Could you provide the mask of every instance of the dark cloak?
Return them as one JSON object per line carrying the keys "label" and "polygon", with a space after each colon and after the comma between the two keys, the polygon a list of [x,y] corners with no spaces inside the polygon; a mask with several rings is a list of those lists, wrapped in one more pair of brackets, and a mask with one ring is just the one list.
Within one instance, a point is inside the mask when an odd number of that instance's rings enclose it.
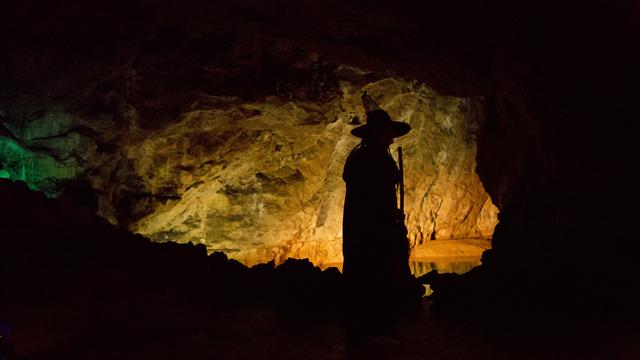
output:
{"label": "dark cloak", "polygon": [[408,262],[409,248],[402,216],[397,206],[396,188],[400,181],[400,173],[388,149],[363,143],[354,149],[347,158],[343,174],[343,178],[346,183],[346,193],[343,220],[343,252],[344,258],[343,273],[352,290],[366,288],[377,293],[391,290],[401,279],[410,275]]}

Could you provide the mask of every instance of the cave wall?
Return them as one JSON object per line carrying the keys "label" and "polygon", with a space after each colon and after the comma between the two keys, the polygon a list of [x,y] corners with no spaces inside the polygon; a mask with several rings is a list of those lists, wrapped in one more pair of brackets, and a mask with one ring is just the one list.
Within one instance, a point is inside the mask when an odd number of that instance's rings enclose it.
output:
{"label": "cave wall", "polygon": [[[40,54],[17,52],[7,77],[10,90],[2,96],[2,141],[8,144],[0,154],[6,177],[24,181],[54,197],[73,178],[88,181],[99,197],[99,214],[113,222],[155,240],[204,243],[209,251],[222,251],[249,264],[292,257],[309,258],[317,264],[341,262],[341,228],[344,187],[340,174],[348,152],[359,142],[349,131],[365,120],[360,96],[366,89],[393,117],[410,123],[414,130],[396,142],[405,149],[407,223],[412,246],[426,245],[431,240],[490,238],[497,220],[497,211],[475,173],[476,136],[481,103],[478,99],[441,95],[423,83],[400,76],[389,70],[375,70],[338,62],[303,44],[284,40],[280,32],[237,32],[240,25],[264,27],[251,21],[249,14],[222,6],[237,23],[211,24],[211,19],[192,14],[190,22],[178,23],[166,13],[145,23],[146,32],[125,45],[112,42],[111,34],[92,34],[113,48],[89,44],[100,56],[90,52],[78,54],[76,47],[65,43],[39,50]],[[71,62],[80,68],[72,74],[52,64]],[[112,31],[135,26],[124,21]],[[67,54],[60,50],[67,46],[75,50]]]}
{"label": "cave wall", "polygon": [[475,158],[474,121],[465,100],[440,96],[423,85],[388,78],[358,87],[349,82],[341,82],[343,94],[326,103],[300,102],[273,97],[261,102],[239,104],[232,99],[213,108],[190,111],[181,116],[181,120],[161,130],[147,134],[141,142],[126,144],[126,157],[132,161],[133,176],[139,177],[154,197],[166,196],[162,204],[149,202],[149,198],[138,199],[139,219],[129,225],[132,230],[146,235],[157,241],[189,241],[206,244],[209,251],[223,251],[247,263],[275,260],[282,261],[288,257],[311,258],[316,264],[341,262],[341,229],[344,186],[341,177],[343,164],[348,153],[359,141],[350,134],[355,118],[364,118],[359,96],[366,90],[394,115],[412,124],[416,131],[397,142],[405,148],[407,213],[411,239],[415,246],[437,239],[490,238],[498,213],[474,172]]}
{"label": "cave wall", "polygon": [[336,67],[332,74],[339,85],[336,96],[326,99],[300,100],[287,93],[284,97],[277,94],[250,102],[238,97],[198,95],[182,114],[162,127],[142,128],[136,115],[129,126],[122,127],[112,118],[49,110],[45,107],[35,112],[18,104],[10,104],[2,122],[9,134],[1,139],[8,144],[2,151],[2,162],[12,180],[24,180],[33,187],[57,195],[69,179],[86,179],[99,194],[100,214],[112,221],[160,242],[167,241],[203,243],[209,251],[222,251],[249,264],[272,260],[283,261],[288,257],[309,258],[317,264],[341,262],[341,229],[344,186],[341,177],[343,164],[349,151],[360,141],[349,133],[364,116],[360,97],[365,90],[395,117],[411,124],[414,130],[396,143],[404,148],[405,162],[407,223],[412,244],[418,246],[439,239],[491,238],[498,213],[475,173],[476,123],[471,100],[442,96],[420,83],[391,78],[368,82],[373,75],[354,68]]}
{"label": "cave wall", "polygon": [[[328,1],[308,3],[286,1],[188,2],[167,1],[161,8],[145,1],[107,3],[99,12],[82,2],[70,2],[64,6],[27,1],[16,5],[1,27],[3,49],[10,49],[2,59],[3,103],[20,98],[55,99],[67,109],[86,109],[111,118],[125,138],[141,135],[127,129],[161,129],[180,116],[200,92],[216,96],[238,96],[250,103],[283,90],[299,100],[340,89],[328,77],[306,77],[263,49],[289,49],[300,62],[309,53],[321,54],[325,59],[380,74],[409,78],[427,84],[441,95],[476,99],[471,108],[478,122],[477,170],[482,183],[500,210],[500,222],[495,231],[493,256],[486,256],[486,263],[502,264],[501,273],[517,268],[530,278],[540,277],[542,283],[581,282],[584,289],[595,280],[608,286],[626,286],[617,273],[635,274],[633,256],[638,250],[634,217],[640,198],[634,173],[637,159],[636,93],[640,7],[633,1],[597,3],[521,1],[517,3],[453,1],[414,1],[380,4]],[[569,260],[568,272],[561,278],[551,270]],[[130,212],[131,202],[116,203],[114,213]],[[124,160],[118,173],[126,174],[130,165]],[[294,90],[304,88],[317,90],[294,95]],[[323,88],[308,86],[313,83],[334,84]],[[205,68],[196,64],[208,62],[218,65]],[[585,263],[602,263],[601,267],[581,266]],[[119,151],[103,145],[102,151]]]}

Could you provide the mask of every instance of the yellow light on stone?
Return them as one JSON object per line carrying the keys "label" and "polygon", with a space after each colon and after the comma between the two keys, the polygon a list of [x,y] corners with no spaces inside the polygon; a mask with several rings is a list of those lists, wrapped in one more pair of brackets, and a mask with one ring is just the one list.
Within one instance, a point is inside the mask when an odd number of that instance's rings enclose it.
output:
{"label": "yellow light on stone", "polygon": [[[154,240],[204,243],[209,251],[223,250],[231,257],[250,265],[271,260],[282,261],[288,257],[307,258],[319,265],[342,263],[342,217],[345,188],[341,176],[346,156],[360,141],[351,135],[350,118],[362,112],[360,97],[364,90],[373,95],[390,114],[411,124],[414,131],[396,141],[404,149],[407,223],[411,244],[418,252],[433,241],[467,238],[489,238],[497,221],[497,212],[475,172],[476,147],[471,135],[475,119],[462,99],[439,95],[423,84],[388,78],[357,88],[353,85],[346,86],[344,95],[327,104],[319,104],[296,101],[283,102],[276,99],[185,113],[178,122],[148,134],[140,144],[130,143],[127,156],[140,177],[153,189],[162,189],[165,184],[174,184],[179,194],[175,199],[154,204],[152,210],[130,226],[131,231],[142,233]],[[210,147],[201,147],[199,151],[187,151],[200,145],[203,133],[212,138]],[[177,168],[194,168],[187,176],[176,178]],[[252,108],[251,116],[243,117],[236,107]],[[324,122],[308,122],[310,116],[333,120]],[[175,183],[181,179],[188,179],[188,183]]]}

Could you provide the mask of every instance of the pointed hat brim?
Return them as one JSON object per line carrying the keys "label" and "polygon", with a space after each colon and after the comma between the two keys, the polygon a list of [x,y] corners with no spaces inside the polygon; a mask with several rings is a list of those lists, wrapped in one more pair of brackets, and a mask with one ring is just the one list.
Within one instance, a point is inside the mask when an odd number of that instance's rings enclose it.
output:
{"label": "pointed hat brim", "polygon": [[399,137],[407,134],[411,130],[411,126],[407,123],[398,121],[392,121],[382,126],[373,126],[369,124],[366,124],[353,129],[351,132],[351,134],[359,138],[364,138],[369,136],[373,133],[378,132],[382,130],[390,129],[393,133],[393,137]]}

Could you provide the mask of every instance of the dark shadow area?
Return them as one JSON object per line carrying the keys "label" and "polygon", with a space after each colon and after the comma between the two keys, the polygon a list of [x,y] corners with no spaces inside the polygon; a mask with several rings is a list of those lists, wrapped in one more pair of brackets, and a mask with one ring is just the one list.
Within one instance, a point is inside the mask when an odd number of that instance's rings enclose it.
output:
{"label": "dark shadow area", "polygon": [[[13,182],[2,179],[0,183],[1,223],[0,258],[3,294],[0,298],[0,319],[13,329],[14,341],[20,344],[18,353],[34,351],[33,359],[47,358],[46,351],[56,354],[56,349],[39,349],[54,341],[54,346],[64,346],[65,341],[87,341],[103,348],[95,353],[81,355],[90,358],[112,358],[115,354],[127,355],[127,340],[135,343],[148,341],[137,337],[156,332],[167,332],[163,336],[186,329],[191,333],[217,326],[221,315],[268,308],[284,322],[303,326],[308,322],[338,321],[342,311],[343,288],[341,275],[337,269],[331,268],[322,271],[307,260],[289,259],[276,268],[273,263],[262,264],[249,268],[219,252],[208,255],[203,245],[167,243],[153,243],[145,238],[114,227],[103,219],[91,213],[93,203],[81,185],[73,184],[72,193],[65,191],[60,200],[47,198],[41,193],[30,190],[23,182]],[[241,315],[232,321],[245,321]],[[222,326],[232,326],[226,321]]]}
{"label": "dark shadow area", "polygon": [[[448,274],[436,276],[432,273],[420,278],[430,282],[435,290],[433,301],[424,301],[424,314],[408,311],[409,317],[395,318],[401,338],[375,337],[354,345],[348,341],[344,325],[347,289],[342,275],[335,267],[322,271],[306,260],[289,259],[279,266],[269,263],[249,268],[217,251],[207,256],[204,247],[190,244],[154,243],[143,237],[116,228],[87,211],[87,193],[82,192],[83,202],[47,198],[41,193],[29,190],[25,183],[0,180],[0,201],[6,205],[0,208],[2,236],[0,243],[2,287],[0,302],[1,335],[12,342],[2,343],[2,351],[8,354],[15,349],[16,359],[137,359],[141,357],[198,359],[219,358],[331,358],[422,358],[427,355],[445,358],[513,358],[533,359],[551,353],[561,357],[581,354],[586,358],[616,355],[628,358],[639,350],[631,346],[637,333],[628,323],[610,319],[590,319],[582,313],[578,321],[569,322],[548,309],[558,309],[558,299],[566,300],[568,291],[548,301],[539,295],[526,300],[519,296],[528,289],[512,281],[507,288],[512,298],[498,299],[506,289],[480,287],[488,283],[479,266],[463,276]],[[366,323],[383,321],[390,316],[370,307],[389,296],[379,291],[390,289],[371,284],[372,288],[363,290],[357,297],[367,316]],[[79,199],[68,194],[61,198]]]}

